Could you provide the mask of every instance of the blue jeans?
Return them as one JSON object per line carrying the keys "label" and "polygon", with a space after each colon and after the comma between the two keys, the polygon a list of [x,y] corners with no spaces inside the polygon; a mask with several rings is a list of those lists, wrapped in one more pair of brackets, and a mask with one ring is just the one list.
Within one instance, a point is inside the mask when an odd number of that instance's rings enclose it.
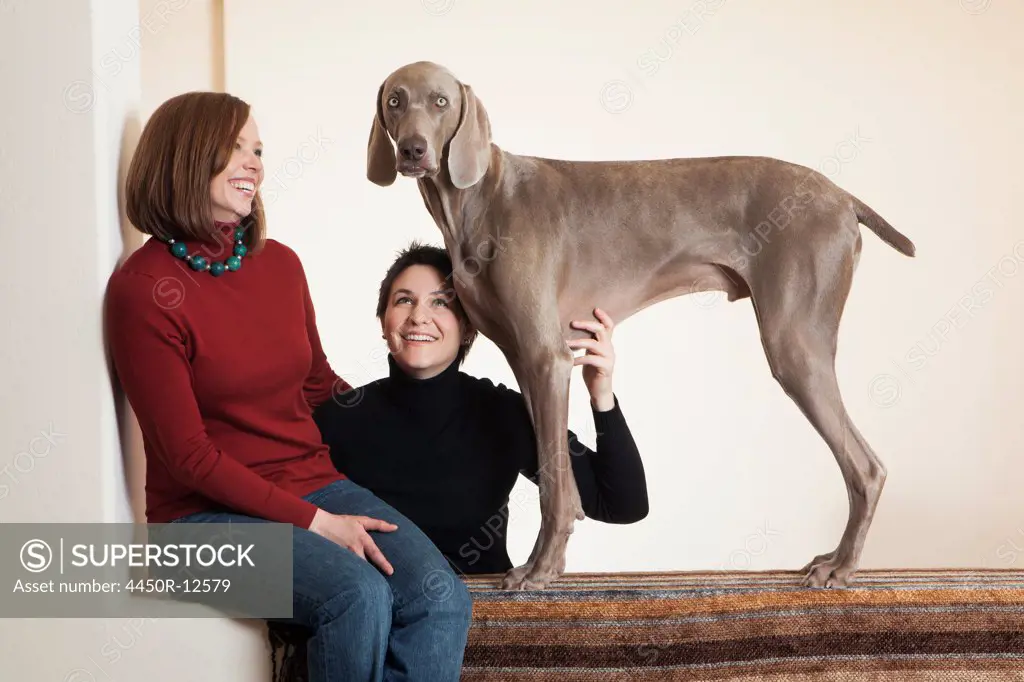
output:
{"label": "blue jeans", "polygon": [[[368,490],[348,480],[340,480],[311,493],[303,498],[330,513],[366,516],[394,523],[399,529],[389,532],[370,531],[375,543],[395,570],[389,577],[368,560],[308,530],[293,527],[293,618],[284,622],[306,626],[313,631],[307,647],[310,682],[455,682],[459,681],[473,605],[468,591],[441,553],[418,527]],[[259,518],[224,512],[200,512],[176,520],[191,523],[266,522]]]}

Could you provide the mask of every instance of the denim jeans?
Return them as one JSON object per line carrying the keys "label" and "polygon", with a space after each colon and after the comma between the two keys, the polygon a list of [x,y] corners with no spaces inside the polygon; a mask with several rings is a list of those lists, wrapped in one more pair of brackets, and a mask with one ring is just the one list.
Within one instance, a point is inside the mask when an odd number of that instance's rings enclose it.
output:
{"label": "denim jeans", "polygon": [[[395,570],[389,577],[368,560],[308,530],[293,527],[293,618],[284,622],[306,626],[312,630],[307,649],[310,682],[455,682],[459,681],[473,605],[468,591],[441,553],[418,527],[368,490],[348,480],[340,480],[311,493],[303,498],[330,513],[367,516],[396,524],[398,529],[390,532],[370,531],[373,540]],[[259,518],[224,512],[200,512],[175,520],[190,523],[266,522]]]}

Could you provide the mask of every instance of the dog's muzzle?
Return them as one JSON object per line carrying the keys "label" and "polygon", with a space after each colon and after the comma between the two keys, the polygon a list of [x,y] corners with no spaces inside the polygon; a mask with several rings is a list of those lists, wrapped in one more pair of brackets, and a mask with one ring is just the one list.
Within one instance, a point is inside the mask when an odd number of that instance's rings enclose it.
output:
{"label": "dog's muzzle", "polygon": [[435,174],[436,170],[433,166],[428,143],[423,136],[417,134],[401,139],[397,145],[397,163],[396,168],[398,172],[407,177],[422,177]]}

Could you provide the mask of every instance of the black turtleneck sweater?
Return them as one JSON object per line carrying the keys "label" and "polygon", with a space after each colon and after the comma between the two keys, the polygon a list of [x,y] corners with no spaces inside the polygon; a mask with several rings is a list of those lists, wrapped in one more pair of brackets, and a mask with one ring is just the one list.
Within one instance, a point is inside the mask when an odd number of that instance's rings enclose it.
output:
{"label": "black turtleneck sweater", "polygon": [[[538,462],[533,428],[521,394],[500,384],[466,375],[453,363],[442,373],[425,381],[407,376],[388,355],[390,375],[353,390],[319,406],[314,415],[335,466],[350,479],[375,493],[422,529],[459,572],[466,574],[501,573],[513,567],[505,547],[509,497],[520,473],[536,482]],[[610,523],[632,523],[644,518],[648,511],[646,481],[641,459],[616,397],[613,409],[593,413],[596,430],[596,453],[579,442],[571,430],[567,433],[570,457],[584,512],[591,518]]]}

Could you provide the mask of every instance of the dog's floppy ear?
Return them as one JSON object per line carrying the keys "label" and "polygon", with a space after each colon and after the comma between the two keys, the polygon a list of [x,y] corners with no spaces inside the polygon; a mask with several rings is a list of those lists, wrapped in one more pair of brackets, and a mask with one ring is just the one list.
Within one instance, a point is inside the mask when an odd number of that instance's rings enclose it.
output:
{"label": "dog's floppy ear", "polygon": [[491,152],[490,148],[491,134],[488,115],[482,104],[475,95],[471,87],[461,83],[462,104],[459,123],[450,143],[447,160],[448,168],[454,186],[464,190],[480,181],[488,169]]}
{"label": "dog's floppy ear", "polygon": [[382,101],[384,83],[382,83],[378,90],[374,116],[369,137],[367,149],[367,178],[376,184],[382,186],[389,186],[395,181],[397,173],[396,169],[395,150],[384,124]]}

